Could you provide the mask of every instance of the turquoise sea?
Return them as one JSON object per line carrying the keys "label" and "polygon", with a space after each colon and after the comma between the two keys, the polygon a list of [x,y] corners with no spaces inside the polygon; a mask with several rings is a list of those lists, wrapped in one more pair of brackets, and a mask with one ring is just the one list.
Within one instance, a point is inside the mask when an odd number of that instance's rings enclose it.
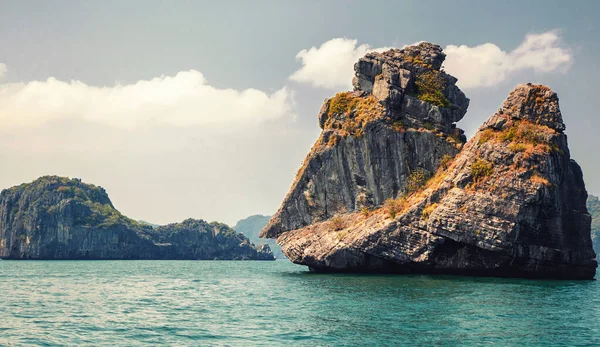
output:
{"label": "turquoise sea", "polygon": [[600,283],[596,281],[541,281],[506,279],[429,276],[396,276],[311,274],[303,267],[281,260],[276,262],[192,261],[0,261],[0,346],[84,346],[269,346],[454,346],[458,345],[565,346],[600,346]]}

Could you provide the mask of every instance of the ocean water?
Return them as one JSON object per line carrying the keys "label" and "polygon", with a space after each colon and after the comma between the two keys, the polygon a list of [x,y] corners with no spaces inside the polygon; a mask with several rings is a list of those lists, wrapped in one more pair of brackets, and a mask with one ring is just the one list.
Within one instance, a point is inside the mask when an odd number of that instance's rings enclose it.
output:
{"label": "ocean water", "polygon": [[567,346],[600,346],[600,283],[596,281],[535,281],[529,280],[433,276],[349,275],[311,274],[306,268],[283,260],[275,262],[184,261],[0,261],[0,346],[62,346],[66,345],[113,346],[349,346],[454,346],[458,345]]}

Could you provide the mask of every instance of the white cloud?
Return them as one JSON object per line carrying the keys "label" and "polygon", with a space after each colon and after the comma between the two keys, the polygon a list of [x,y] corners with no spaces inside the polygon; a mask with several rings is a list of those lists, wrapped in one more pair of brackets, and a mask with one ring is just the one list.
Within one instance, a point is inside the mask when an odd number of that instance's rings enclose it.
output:
{"label": "white cloud", "polygon": [[7,68],[5,64],[1,63],[0,64],[0,79],[2,78],[7,71]]}
{"label": "white cloud", "polygon": [[121,127],[129,127],[157,124],[180,126],[258,122],[282,117],[292,112],[293,94],[285,87],[271,94],[255,89],[248,89],[241,91],[230,89],[218,89],[207,84],[202,74],[194,70],[180,72],[173,77],[165,76],[139,81],[133,84],[104,87],[91,86],[79,81],[64,82],[53,78],[42,81],[19,83],[0,84],[0,127],[38,125],[54,120],[69,119],[78,119]]}
{"label": "white cloud", "polygon": [[324,43],[319,47],[313,47],[309,49],[304,49],[296,55],[296,59],[302,63],[302,67],[296,71],[289,77],[292,81],[311,84],[316,87],[333,89],[344,88],[352,88],[351,81],[353,74],[353,67],[357,60],[368,52],[373,51],[382,51],[388,48],[381,48],[373,49],[370,45],[364,44],[357,46],[357,40],[342,38],[335,38]]}
{"label": "white cloud", "polygon": [[551,31],[540,34],[529,34],[517,48],[510,52],[502,51],[496,44],[488,43],[472,47],[449,45],[444,50],[447,56],[444,66],[446,71],[459,79],[458,85],[465,89],[480,87],[489,87],[503,81],[512,74],[524,70],[531,69],[537,72],[550,72],[566,66],[572,61],[572,55],[569,49],[560,46],[560,37],[556,31]]}
{"label": "white cloud", "polygon": [[[496,45],[492,43],[487,43],[473,47],[449,45],[444,50],[447,56],[444,66],[446,71],[459,79],[458,85],[465,89],[480,87],[488,87],[503,81],[513,73],[524,70],[531,69],[537,72],[550,72],[566,66],[572,61],[572,55],[569,49],[561,47],[560,37],[556,31],[550,31],[544,33],[527,35],[522,43],[515,49],[509,52],[503,51]],[[306,83],[316,87],[335,89],[351,87],[351,81],[353,74],[353,65],[357,60],[369,51],[382,51],[389,48],[372,49],[368,44],[357,46],[357,40],[342,38],[335,38],[324,43],[319,47],[301,50],[295,58],[302,63],[302,67],[291,75],[290,79],[297,82]]]}

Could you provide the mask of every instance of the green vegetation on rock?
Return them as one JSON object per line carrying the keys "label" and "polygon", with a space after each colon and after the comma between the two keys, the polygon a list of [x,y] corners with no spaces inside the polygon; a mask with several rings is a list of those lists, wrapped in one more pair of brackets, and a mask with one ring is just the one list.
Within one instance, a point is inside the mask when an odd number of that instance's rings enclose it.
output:
{"label": "green vegetation on rock", "polygon": [[78,210],[74,219],[74,224],[82,227],[106,228],[121,224],[130,227],[137,227],[140,225],[135,221],[122,215],[119,211],[114,208],[105,190],[101,187],[90,184],[83,183],[80,179],[70,179],[65,177],[51,176],[43,176],[33,182],[10,188],[8,192],[19,192],[23,195],[34,197],[33,204],[43,209],[49,214],[54,215],[58,213],[63,213],[65,209],[71,209]]}
{"label": "green vegetation on rock", "polygon": [[525,153],[525,157],[529,157],[535,154],[543,154],[555,151],[560,153],[560,149],[549,140],[556,132],[546,125],[536,124],[528,120],[517,120],[500,130],[489,128],[482,131],[477,144],[481,145],[489,141],[493,141],[499,143],[507,143],[507,148],[514,153]]}
{"label": "green vegetation on rock", "polygon": [[364,133],[364,127],[372,121],[384,115],[384,108],[372,95],[368,96],[358,96],[351,92],[342,92],[337,94],[328,101],[328,108],[327,119],[324,124],[324,129],[340,129],[343,137],[350,135],[357,137],[361,137]]}
{"label": "green vegetation on rock", "polygon": [[450,107],[451,104],[444,94],[445,85],[444,84],[444,79],[440,77],[440,72],[435,70],[431,70],[426,72],[425,72],[418,75],[416,80],[417,96],[420,100],[433,104],[440,107]]}
{"label": "green vegetation on rock", "polygon": [[490,175],[493,173],[493,164],[487,160],[481,159],[477,159],[471,164],[470,171],[471,175],[474,181],[476,182],[481,179]]}
{"label": "green vegetation on rock", "polygon": [[430,177],[430,174],[426,170],[420,169],[413,170],[409,175],[407,179],[406,186],[407,192],[410,193],[417,191],[422,188]]}

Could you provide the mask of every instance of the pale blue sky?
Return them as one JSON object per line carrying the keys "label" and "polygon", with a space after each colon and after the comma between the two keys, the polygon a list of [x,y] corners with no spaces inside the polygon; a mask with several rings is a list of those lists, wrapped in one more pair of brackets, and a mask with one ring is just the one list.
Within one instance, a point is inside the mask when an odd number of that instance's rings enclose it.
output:
{"label": "pale blue sky", "polygon": [[52,77],[65,82],[76,80],[91,86],[127,85],[161,76],[174,76],[180,71],[198,70],[214,88],[242,90],[253,88],[270,95],[283,88],[294,95],[293,117],[274,116],[265,123],[245,127],[241,122],[193,125],[116,127],[73,118],[53,120],[38,126],[0,127],[0,189],[31,180],[42,174],[57,174],[77,177],[106,187],[115,205],[131,217],[162,223],[194,217],[231,223],[252,213],[272,214],[278,207],[306,153],[318,135],[316,114],[323,100],[337,92],[290,81],[288,77],[301,66],[295,57],[298,52],[338,37],[345,37],[373,47],[400,46],[423,40],[439,44],[475,46],[490,42],[507,51],[515,49],[528,33],[559,32],[562,44],[573,55],[567,73],[557,71],[541,73],[531,70],[518,71],[493,87],[465,90],[473,102],[460,126],[470,134],[498,108],[508,93],[516,84],[532,81],[547,84],[559,94],[573,157],[583,166],[588,191],[600,195],[600,164],[596,159],[596,149],[600,147],[597,131],[600,127],[597,108],[599,71],[597,64],[600,51],[599,1],[369,1],[40,1],[0,1],[0,64],[5,64],[7,70],[0,84],[39,81]]}

